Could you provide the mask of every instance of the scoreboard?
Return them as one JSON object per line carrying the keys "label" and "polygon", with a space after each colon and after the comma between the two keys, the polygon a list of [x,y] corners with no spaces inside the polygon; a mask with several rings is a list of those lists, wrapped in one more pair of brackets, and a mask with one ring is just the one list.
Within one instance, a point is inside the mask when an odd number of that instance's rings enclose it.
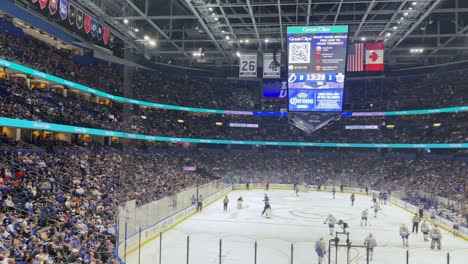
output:
{"label": "scoreboard", "polygon": [[311,26],[309,27],[287,27],[287,34],[288,62],[288,89],[289,111],[314,112],[342,112],[344,86],[346,67],[346,62],[348,35],[348,26]]}

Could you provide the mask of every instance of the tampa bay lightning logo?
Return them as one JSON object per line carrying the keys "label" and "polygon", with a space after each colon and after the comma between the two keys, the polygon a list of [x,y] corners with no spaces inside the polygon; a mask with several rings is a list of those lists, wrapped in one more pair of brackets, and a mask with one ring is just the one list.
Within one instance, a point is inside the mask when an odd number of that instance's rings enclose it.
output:
{"label": "tampa bay lightning logo", "polygon": [[288,82],[291,83],[295,82],[297,79],[297,75],[294,73],[290,73],[288,77]]}

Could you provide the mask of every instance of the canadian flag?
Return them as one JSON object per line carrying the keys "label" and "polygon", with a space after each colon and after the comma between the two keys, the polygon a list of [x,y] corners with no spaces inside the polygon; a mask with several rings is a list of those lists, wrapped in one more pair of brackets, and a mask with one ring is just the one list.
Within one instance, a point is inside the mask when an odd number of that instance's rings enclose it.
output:
{"label": "canadian flag", "polygon": [[384,45],[383,41],[378,43],[366,43],[365,50],[366,48],[366,71],[383,71],[384,69]]}

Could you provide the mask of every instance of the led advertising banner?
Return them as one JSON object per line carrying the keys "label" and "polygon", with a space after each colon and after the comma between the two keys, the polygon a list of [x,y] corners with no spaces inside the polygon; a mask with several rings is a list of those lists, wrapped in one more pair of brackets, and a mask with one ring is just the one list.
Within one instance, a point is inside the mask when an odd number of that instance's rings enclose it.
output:
{"label": "led advertising banner", "polygon": [[348,26],[311,26],[309,27],[287,27],[287,34],[288,60],[288,87],[289,111],[318,112],[342,112],[344,86],[346,66],[346,58],[348,34]]}

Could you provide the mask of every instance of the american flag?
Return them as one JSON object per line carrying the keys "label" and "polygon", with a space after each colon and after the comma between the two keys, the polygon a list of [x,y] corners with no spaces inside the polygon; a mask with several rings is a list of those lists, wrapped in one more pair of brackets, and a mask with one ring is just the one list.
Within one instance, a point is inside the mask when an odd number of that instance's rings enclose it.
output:
{"label": "american flag", "polygon": [[348,72],[357,72],[364,71],[364,43],[356,43],[350,45],[348,50],[347,69]]}

